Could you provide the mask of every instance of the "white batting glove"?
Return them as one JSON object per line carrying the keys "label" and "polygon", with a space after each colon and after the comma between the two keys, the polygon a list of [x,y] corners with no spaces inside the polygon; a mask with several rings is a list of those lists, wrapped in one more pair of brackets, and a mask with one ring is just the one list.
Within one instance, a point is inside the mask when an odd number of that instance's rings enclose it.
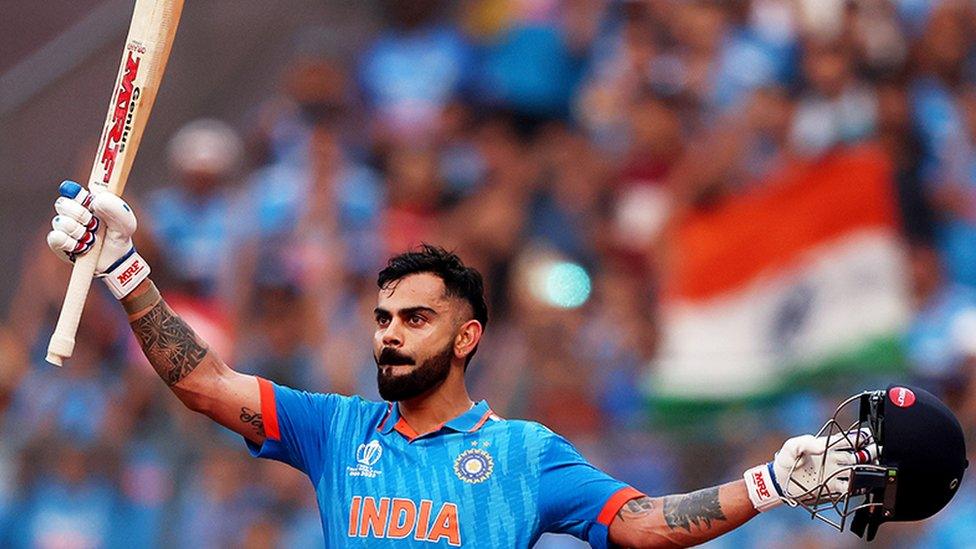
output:
{"label": "white batting glove", "polygon": [[95,272],[96,276],[103,280],[117,299],[124,297],[148,277],[151,268],[135,250],[131,237],[137,226],[137,221],[130,207],[119,197],[108,192],[103,192],[93,195],[73,181],[64,181],[59,188],[60,197],[54,202],[57,214],[52,221],[53,230],[47,236],[48,245],[59,257],[67,261],[74,262],[75,258],[86,253],[94,243],[99,223],[105,223],[104,241]]}
{"label": "white batting glove", "polygon": [[[846,436],[837,433],[831,437],[807,435],[799,436],[787,440],[771,462],[750,469],[743,474],[751,502],[760,513],[786,502],[794,506],[798,501],[811,506],[848,492],[851,472],[849,468],[858,463],[875,462],[878,456],[877,447],[868,433],[863,431],[859,438],[854,431]],[[857,449],[853,446],[857,440]]]}

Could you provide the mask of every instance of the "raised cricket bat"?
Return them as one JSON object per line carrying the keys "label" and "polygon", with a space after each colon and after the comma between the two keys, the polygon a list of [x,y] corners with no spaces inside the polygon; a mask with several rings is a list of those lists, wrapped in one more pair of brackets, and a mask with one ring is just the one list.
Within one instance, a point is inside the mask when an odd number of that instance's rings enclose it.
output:
{"label": "raised cricket bat", "polygon": [[[136,0],[135,6],[113,92],[88,183],[88,190],[93,194],[107,190],[117,195],[122,194],[161,81],[174,39],[184,0]],[[72,355],[78,326],[103,243],[104,227],[99,227],[96,239],[91,249],[75,262],[56,328],[50,340],[46,361],[61,367],[64,360]]]}

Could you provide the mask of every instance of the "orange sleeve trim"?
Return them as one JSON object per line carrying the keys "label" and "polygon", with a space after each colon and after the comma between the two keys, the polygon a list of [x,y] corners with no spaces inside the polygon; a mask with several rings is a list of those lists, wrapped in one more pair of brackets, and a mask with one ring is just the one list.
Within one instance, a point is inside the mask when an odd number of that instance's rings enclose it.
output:
{"label": "orange sleeve trim", "polygon": [[264,429],[266,438],[277,441],[281,440],[276,409],[276,404],[273,386],[271,382],[263,378],[258,377],[261,412],[264,424]]}
{"label": "orange sleeve trim", "polygon": [[625,503],[633,499],[646,496],[643,493],[631,487],[627,486],[614,493],[607,501],[600,512],[597,518],[597,522],[608,527],[617,513]]}

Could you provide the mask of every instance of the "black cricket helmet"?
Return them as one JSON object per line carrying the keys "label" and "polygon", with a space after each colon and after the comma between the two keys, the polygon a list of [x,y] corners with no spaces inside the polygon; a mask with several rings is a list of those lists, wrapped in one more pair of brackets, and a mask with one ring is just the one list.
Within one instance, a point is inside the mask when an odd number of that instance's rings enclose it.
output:
{"label": "black cricket helmet", "polygon": [[[827,451],[823,453],[819,477],[814,484],[807,481],[803,495],[784,498],[788,504],[805,508],[816,517],[842,531],[850,518],[850,531],[870,541],[874,538],[879,526],[886,522],[914,521],[929,518],[947,505],[957,491],[968,464],[962,428],[954,415],[937,397],[922,389],[906,385],[890,385],[884,390],[868,391],[851,397],[842,403],[819,432],[828,448],[834,445],[878,453],[863,462],[825,474]],[[826,483],[842,474],[850,482],[845,493],[830,492]],[[791,472],[789,483],[797,485]]]}

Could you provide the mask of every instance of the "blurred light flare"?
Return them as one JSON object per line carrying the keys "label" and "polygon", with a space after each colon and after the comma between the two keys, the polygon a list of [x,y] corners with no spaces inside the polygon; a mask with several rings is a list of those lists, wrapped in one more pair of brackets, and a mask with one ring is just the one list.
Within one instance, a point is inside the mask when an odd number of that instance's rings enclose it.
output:
{"label": "blurred light flare", "polygon": [[589,299],[592,289],[591,278],[584,268],[578,264],[566,261],[547,261],[537,266],[533,275],[533,292],[540,301],[552,306],[565,309],[570,309],[582,306]]}

